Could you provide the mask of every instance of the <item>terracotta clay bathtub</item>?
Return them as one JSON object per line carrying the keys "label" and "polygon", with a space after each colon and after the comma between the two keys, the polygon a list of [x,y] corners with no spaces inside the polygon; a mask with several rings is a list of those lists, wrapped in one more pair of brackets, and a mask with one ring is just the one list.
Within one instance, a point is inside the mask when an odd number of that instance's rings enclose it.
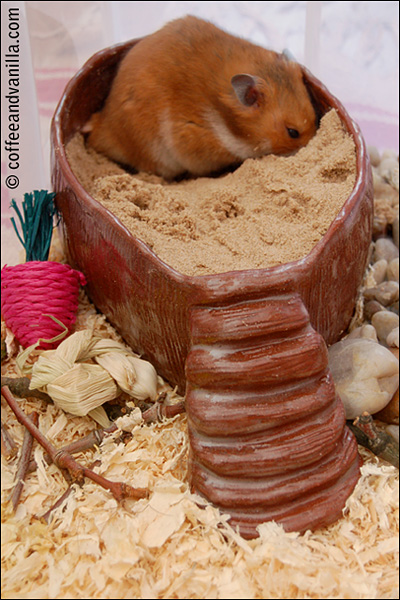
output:
{"label": "terracotta clay bathtub", "polygon": [[52,176],[57,205],[61,213],[63,236],[69,261],[86,275],[88,295],[135,351],[152,362],[162,376],[186,395],[190,446],[189,475],[192,487],[231,515],[231,521],[245,537],[256,536],[258,524],[274,518],[288,530],[302,531],[328,524],[337,519],[360,474],[356,442],[346,427],[343,408],[335,393],[328,366],[326,345],[336,341],[349,324],[366,264],[371,237],[373,206],[371,171],[362,135],[339,101],[305,69],[303,73],[322,114],[334,106],[357,146],[357,180],[353,191],[326,234],[306,257],[296,262],[265,269],[238,271],[198,277],[185,276],[166,265],[142,242],[135,238],[111,213],[91,197],[78,182],[66,159],[65,145],[103,103],[120,59],[137,40],[109,48],[93,56],[69,83],[52,120]]}

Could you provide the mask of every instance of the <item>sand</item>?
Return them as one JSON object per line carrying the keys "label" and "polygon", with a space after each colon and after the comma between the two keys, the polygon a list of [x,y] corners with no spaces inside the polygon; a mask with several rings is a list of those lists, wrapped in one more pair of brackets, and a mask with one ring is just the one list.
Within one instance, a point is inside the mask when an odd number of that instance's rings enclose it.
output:
{"label": "sand", "polygon": [[307,255],[326,232],[354,187],[356,176],[356,159],[354,142],[344,128],[336,111],[332,109],[322,118],[319,129],[311,141],[294,155],[286,157],[270,155],[257,159],[248,159],[234,171],[217,177],[203,177],[175,182],[168,182],[157,176],[144,173],[132,174],[86,146],[82,135],[76,134],[67,147],[67,154],[72,170],[85,189],[116,216],[135,236],[143,241],[166,263],[185,275],[203,275],[236,270],[264,268],[297,260]]}

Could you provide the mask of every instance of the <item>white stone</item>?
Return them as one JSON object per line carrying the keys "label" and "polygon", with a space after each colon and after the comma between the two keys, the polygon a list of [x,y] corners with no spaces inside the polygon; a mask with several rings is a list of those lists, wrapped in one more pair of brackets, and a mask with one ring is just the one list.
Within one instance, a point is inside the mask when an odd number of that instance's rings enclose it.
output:
{"label": "white stone", "polygon": [[385,259],[381,259],[372,265],[371,269],[373,277],[375,281],[375,285],[377,285],[381,283],[385,280],[388,264],[387,260]]}
{"label": "white stone", "polygon": [[398,383],[399,364],[398,360],[388,349],[369,339],[362,338],[358,339],[347,338],[329,347],[329,365],[335,384],[337,393],[344,405],[347,419],[354,419],[365,411],[374,414],[386,406],[397,389]]}
{"label": "white stone", "polygon": [[392,330],[399,326],[399,316],[395,313],[388,310],[382,310],[377,312],[372,316],[371,321],[372,325],[374,326],[379,340],[385,343],[388,336]]}
{"label": "white stone", "polygon": [[386,342],[389,347],[395,347],[399,348],[399,327],[394,328],[389,334],[386,339]]}
{"label": "white stone", "polygon": [[394,242],[388,238],[380,238],[375,242],[374,255],[374,262],[377,262],[379,260],[384,259],[388,262],[395,258],[399,257],[399,251]]}
{"label": "white stone", "polygon": [[395,281],[399,282],[399,258],[393,258],[395,259],[391,260],[387,267],[387,277],[389,281]]}
{"label": "white stone", "polygon": [[[398,189],[398,181],[399,165],[398,161],[394,158],[390,157],[384,157],[377,168],[380,175],[383,179],[389,182]],[[397,181],[397,186],[395,185]]]}
{"label": "white stone", "polygon": [[365,324],[355,329],[348,335],[346,339],[358,339],[362,338],[371,340],[377,342],[378,340],[375,328],[370,324]]}
{"label": "white stone", "polygon": [[381,157],[378,149],[374,146],[368,146],[368,152],[370,160],[372,166],[377,167],[379,166],[381,159]]}
{"label": "white stone", "polygon": [[391,424],[386,427],[386,431],[395,439],[396,439],[399,444],[399,425]]}

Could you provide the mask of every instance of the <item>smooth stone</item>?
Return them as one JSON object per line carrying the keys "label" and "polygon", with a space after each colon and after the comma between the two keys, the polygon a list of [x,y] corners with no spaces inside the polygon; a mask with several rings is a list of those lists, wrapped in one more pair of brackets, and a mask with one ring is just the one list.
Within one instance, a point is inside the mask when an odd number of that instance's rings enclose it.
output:
{"label": "smooth stone", "polygon": [[381,213],[382,214],[374,214],[373,223],[373,228],[372,232],[374,241],[380,237],[387,235],[388,220],[385,214]]}
{"label": "smooth stone", "polygon": [[354,329],[345,339],[369,339],[373,341],[377,342],[378,340],[375,328],[370,324],[365,324],[361,326]]}
{"label": "smooth stone", "polygon": [[386,430],[399,444],[399,425],[391,424],[387,426]]}
{"label": "smooth stone", "polygon": [[389,172],[389,175],[388,180],[393,187],[398,191],[399,191],[399,166],[397,163],[397,167],[396,167]]}
{"label": "smooth stone", "polygon": [[375,328],[379,341],[385,342],[388,336],[392,330],[399,326],[399,316],[395,313],[387,310],[383,310],[375,313],[372,317],[371,323]]}
{"label": "smooth stone", "polygon": [[375,243],[374,254],[374,258],[373,262],[375,263],[380,260],[385,259],[388,263],[395,258],[399,257],[399,250],[396,246],[393,241],[388,238],[378,238]]}
{"label": "smooth stone", "polygon": [[392,224],[392,232],[394,244],[397,248],[398,250],[399,248],[399,217],[397,216],[394,220]]}
{"label": "smooth stone", "polygon": [[399,301],[396,301],[396,302],[389,306],[388,308],[390,311],[395,313],[395,314],[399,315]]}
{"label": "smooth stone", "polygon": [[372,168],[372,175],[373,185],[374,191],[375,191],[377,187],[384,183],[387,184],[387,182],[384,182],[380,175],[379,175],[377,167],[380,165],[378,165],[374,168]]}
{"label": "smooth stone", "polygon": [[389,158],[393,160],[397,163],[398,163],[398,153],[396,150],[389,148],[382,151],[381,160],[383,160]]}
{"label": "smooth stone", "polygon": [[399,348],[399,327],[394,328],[389,334],[386,339],[386,342],[389,347],[398,348]]}
{"label": "smooth stone", "polygon": [[396,158],[387,154],[383,155],[382,156],[382,157],[377,169],[382,178],[387,179],[386,175],[398,167],[398,162]]}
{"label": "smooth stone", "polygon": [[393,258],[395,259],[391,260],[387,267],[386,274],[388,280],[391,281],[395,281],[399,282],[399,258]]}
{"label": "smooth stone", "polygon": [[399,298],[399,283],[395,281],[385,281],[370,290],[366,290],[373,293],[373,298],[377,301],[384,306],[388,306],[396,302]]}
{"label": "smooth stone", "polygon": [[396,187],[396,180],[398,185],[398,177],[399,165],[398,160],[394,158],[389,156],[389,157],[382,158],[381,162],[377,168],[379,174],[384,180],[389,182]]}
{"label": "smooth stone", "polygon": [[386,275],[388,266],[388,263],[386,259],[380,259],[372,265],[371,270],[374,279],[376,284],[377,285],[381,283],[385,280]]}
{"label": "smooth stone", "polygon": [[398,388],[399,361],[390,350],[369,339],[351,339],[347,338],[329,347],[329,367],[333,377],[337,393],[343,403],[346,414],[346,419],[354,419],[365,411],[373,414],[381,410],[388,404]]}
{"label": "smooth stone", "polygon": [[[389,403],[380,411],[373,416],[387,423],[399,425],[399,389],[398,387],[395,393]],[[391,353],[399,360],[399,348],[390,348]]]}
{"label": "smooth stone", "polygon": [[375,202],[381,200],[383,200],[387,202],[390,207],[394,206],[399,203],[399,195],[397,191],[388,183],[383,180],[376,172],[373,178],[374,194],[374,198]]}
{"label": "smooth stone", "polygon": [[372,166],[377,167],[379,166],[381,159],[381,157],[379,151],[376,146],[368,146],[368,152],[370,160]]}
{"label": "smooth stone", "polygon": [[373,315],[377,312],[384,310],[386,310],[380,303],[375,300],[370,300],[365,303],[364,308],[364,315],[367,320],[371,320]]}

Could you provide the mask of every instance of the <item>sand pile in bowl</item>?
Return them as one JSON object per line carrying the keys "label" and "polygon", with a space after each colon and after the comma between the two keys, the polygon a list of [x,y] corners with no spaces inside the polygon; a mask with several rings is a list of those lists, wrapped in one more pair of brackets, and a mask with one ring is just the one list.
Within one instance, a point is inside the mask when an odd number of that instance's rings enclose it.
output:
{"label": "sand pile in bowl", "polygon": [[76,134],[67,147],[67,155],[72,169],[86,191],[113,213],[135,236],[143,241],[165,262],[180,272],[189,275],[202,275],[237,270],[264,268],[300,259],[308,254],[325,233],[352,191],[356,177],[356,159],[354,142],[344,128],[336,111],[332,109],[322,118],[320,126],[314,138],[294,155],[288,157],[269,155],[259,159],[247,159],[237,170],[218,177],[204,177],[176,182],[168,182],[159,177],[142,173],[131,174],[86,146],[82,135]]}

